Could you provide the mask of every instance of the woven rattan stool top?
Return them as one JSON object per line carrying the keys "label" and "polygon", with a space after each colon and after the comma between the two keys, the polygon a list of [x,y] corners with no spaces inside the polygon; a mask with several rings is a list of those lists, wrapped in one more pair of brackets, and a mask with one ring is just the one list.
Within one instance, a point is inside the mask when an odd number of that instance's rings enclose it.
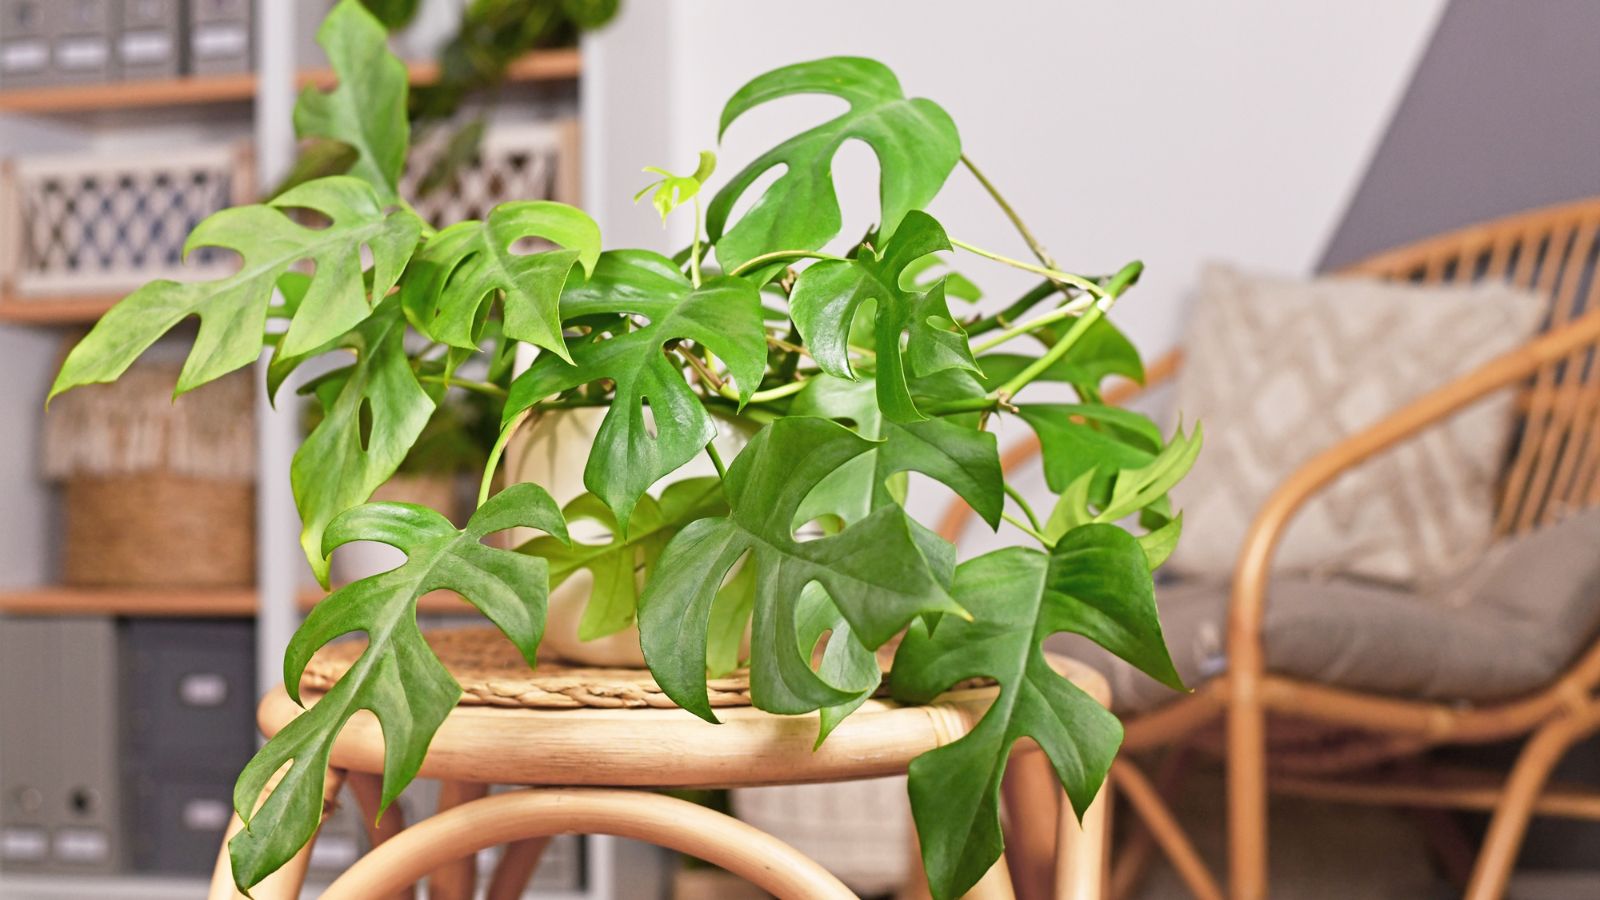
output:
{"label": "woven rattan stool top", "polygon": [[[663,693],[647,670],[587,667],[541,658],[537,670],[530,670],[513,645],[491,626],[431,630],[425,633],[426,640],[463,689],[462,704],[539,709],[610,708],[672,708],[676,705]],[[317,653],[305,671],[301,687],[310,691],[325,692],[351,667],[366,647],[364,639],[334,642]],[[709,700],[714,707],[749,706],[749,679],[740,673],[708,682]]]}
{"label": "woven rattan stool top", "polygon": [[[669,704],[645,671],[572,668],[544,663],[533,673],[490,628],[434,632],[428,639],[469,695],[437,731],[420,775],[450,781],[578,786],[719,787],[846,780],[901,774],[916,755],[960,738],[982,716],[998,692],[996,687],[965,687],[948,692],[929,705],[903,707],[883,698],[869,700],[814,750],[819,716],[776,716],[748,706],[748,685],[741,677],[719,681],[715,686],[722,695],[721,725],[713,725]],[[332,763],[336,768],[375,773],[383,770],[383,732],[372,714],[362,711],[350,720],[333,748]],[[348,668],[364,645],[354,642],[328,646],[307,669],[303,698],[309,705]],[[265,735],[276,734],[302,711],[280,686],[263,698],[257,719]],[[1102,703],[1108,703],[1107,685],[1099,675],[1076,661],[1052,657],[1055,668]]]}

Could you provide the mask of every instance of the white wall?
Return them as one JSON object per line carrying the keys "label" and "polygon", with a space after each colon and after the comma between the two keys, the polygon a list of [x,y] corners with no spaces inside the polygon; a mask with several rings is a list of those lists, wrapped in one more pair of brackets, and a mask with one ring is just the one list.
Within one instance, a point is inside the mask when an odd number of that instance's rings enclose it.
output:
{"label": "white wall", "polygon": [[[600,84],[589,83],[590,198],[611,243],[667,243],[647,207],[629,208],[646,163],[690,171],[698,149],[713,147],[720,105],[745,79],[780,64],[834,54],[872,55],[896,69],[907,91],[944,104],[960,126],[966,151],[1006,190],[1062,265],[1099,273],[1138,257],[1147,263],[1146,279],[1118,315],[1147,353],[1167,347],[1179,334],[1185,291],[1201,261],[1214,257],[1287,272],[1310,272],[1358,180],[1443,6],[1443,0],[1319,0],[1289,4],[1255,0],[1211,0],[1205,3],[970,3],[945,0],[867,3],[827,0],[800,5],[732,0],[634,0],[616,25],[593,40],[589,59]],[[722,149],[725,175],[777,140],[826,117],[837,101],[798,97],[749,114],[734,125]],[[932,209],[953,235],[1020,256],[1026,251],[971,180],[959,171]],[[853,145],[838,170],[846,195],[873,196],[876,174],[870,151]],[[961,263],[999,296],[1029,281],[970,258]],[[846,234],[858,236],[871,219],[871,204],[845,202]]]}

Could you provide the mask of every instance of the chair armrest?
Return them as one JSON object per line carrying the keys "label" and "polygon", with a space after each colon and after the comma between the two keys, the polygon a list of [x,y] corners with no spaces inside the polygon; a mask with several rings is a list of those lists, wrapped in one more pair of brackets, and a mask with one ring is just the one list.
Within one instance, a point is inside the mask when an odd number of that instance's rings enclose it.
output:
{"label": "chair armrest", "polygon": [[1544,334],[1425,395],[1312,458],[1289,477],[1268,498],[1251,524],[1234,571],[1227,637],[1229,677],[1242,673],[1260,674],[1263,662],[1260,634],[1268,577],[1283,533],[1297,512],[1318,492],[1342,474],[1371,457],[1398,444],[1495,391],[1532,376],[1538,370],[1600,340],[1600,309]]}

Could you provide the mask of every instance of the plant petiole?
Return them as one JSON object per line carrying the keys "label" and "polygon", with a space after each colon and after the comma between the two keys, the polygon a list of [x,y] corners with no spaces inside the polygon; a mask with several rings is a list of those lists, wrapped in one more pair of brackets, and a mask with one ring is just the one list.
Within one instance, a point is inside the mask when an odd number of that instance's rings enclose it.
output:
{"label": "plant petiole", "polygon": [[736,277],[771,262],[790,259],[803,259],[807,258],[828,261],[845,261],[842,257],[813,251],[801,250],[780,250],[759,255],[748,260],[733,269],[729,274]]}
{"label": "plant petiole", "polygon": [[1074,286],[1097,296],[1105,296],[1105,290],[1098,284],[1088,278],[1025,262],[1001,255],[953,237],[949,237],[951,245],[1002,264],[1041,275],[1051,280]]}
{"label": "plant petiole", "polygon": [[996,335],[971,347],[974,355],[985,352],[1014,338],[1050,324],[1082,315],[1085,310],[1094,305],[1094,299],[1087,296],[1081,296],[1064,304],[1052,312],[1020,324],[1010,327]]}

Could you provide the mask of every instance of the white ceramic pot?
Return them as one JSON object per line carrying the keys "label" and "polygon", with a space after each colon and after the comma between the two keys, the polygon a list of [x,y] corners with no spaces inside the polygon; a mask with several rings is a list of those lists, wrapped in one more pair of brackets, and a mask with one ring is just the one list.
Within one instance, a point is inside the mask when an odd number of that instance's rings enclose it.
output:
{"label": "white ceramic pot", "polygon": [[[583,474],[593,441],[607,410],[602,406],[546,411],[524,425],[507,449],[505,470],[510,482],[532,482],[543,486],[561,506],[585,492]],[[614,667],[643,668],[644,660],[636,626],[592,641],[580,641],[578,629],[593,583],[589,570],[580,570],[551,592],[540,656],[583,665]],[[715,443],[724,460],[731,460],[754,432],[744,424],[717,419],[719,435]],[[716,474],[708,459],[702,455],[653,488],[653,495],[673,481]],[[606,541],[609,536],[597,525],[587,521],[568,524],[572,539],[579,542]],[[518,530],[513,536],[514,546],[537,535],[533,530]]]}
{"label": "white ceramic pot", "polygon": [[[462,521],[460,497],[456,477],[445,475],[396,475],[376,490],[371,497],[371,501],[416,503],[437,510],[458,524]],[[406,561],[404,553],[395,547],[372,541],[358,541],[343,545],[334,551],[330,564],[330,580],[335,585],[342,585],[395,568]]]}

